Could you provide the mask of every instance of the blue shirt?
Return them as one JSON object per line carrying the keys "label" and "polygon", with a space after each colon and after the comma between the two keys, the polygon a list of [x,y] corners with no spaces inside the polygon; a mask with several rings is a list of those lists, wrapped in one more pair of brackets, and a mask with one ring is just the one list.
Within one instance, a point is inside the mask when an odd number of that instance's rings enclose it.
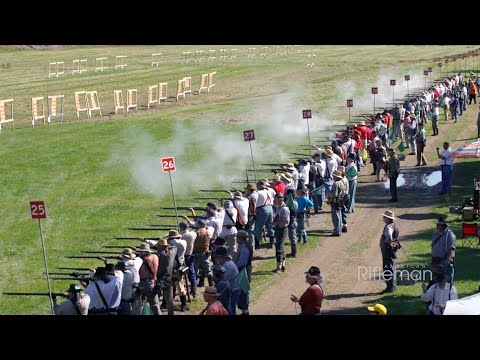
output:
{"label": "blue shirt", "polygon": [[309,200],[306,196],[302,196],[302,197],[296,199],[298,206],[298,210],[296,210],[300,213],[304,212],[306,208],[313,208],[314,206],[314,205],[311,200]]}
{"label": "blue shirt", "polygon": [[239,286],[234,280],[239,273],[237,267],[233,261],[229,259],[222,265],[225,267],[226,271],[224,274],[224,280],[228,281],[230,283],[230,287],[232,292],[241,288]]}

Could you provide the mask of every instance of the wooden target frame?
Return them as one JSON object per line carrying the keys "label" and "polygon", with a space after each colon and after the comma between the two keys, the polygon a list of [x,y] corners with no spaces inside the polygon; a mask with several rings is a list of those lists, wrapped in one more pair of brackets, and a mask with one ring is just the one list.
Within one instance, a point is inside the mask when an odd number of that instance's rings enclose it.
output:
{"label": "wooden target frame", "polygon": [[212,61],[216,60],[216,50],[214,49],[212,50],[208,50],[208,61]]}
{"label": "wooden target frame", "polygon": [[[64,75],[64,62],[53,62],[49,63],[49,73],[48,78],[54,77],[58,77],[57,78],[61,75]],[[52,70],[53,67],[53,72]]]}
{"label": "wooden target frame", "polygon": [[123,55],[119,55],[121,56],[116,56],[115,60],[116,62],[115,67],[116,71],[118,69],[123,69],[128,66],[127,65],[126,60],[127,62],[127,56]]}
{"label": "wooden target frame", "polygon": [[125,108],[123,95],[123,91],[121,90],[115,90],[113,91],[114,103],[114,107],[115,115],[117,115],[119,111],[123,111],[125,114]]}
{"label": "wooden target frame", "polygon": [[129,110],[133,110],[137,111],[138,99],[138,94],[137,89],[128,89],[127,92],[127,101],[126,110],[128,114]]}
{"label": "wooden target frame", "polygon": [[44,101],[44,97],[33,97],[35,98],[31,98],[31,103],[32,123],[32,127],[36,126],[35,125],[35,121],[39,120],[43,120],[43,125],[47,124],[46,123],[46,118]]}
{"label": "wooden target frame", "polygon": [[206,74],[202,74],[200,77],[200,86],[198,92],[198,94],[202,93],[203,90],[206,93],[208,93],[208,79],[209,75],[208,73]]}
{"label": "wooden target frame", "polygon": [[214,91],[216,78],[216,72],[211,72],[213,73],[209,73],[208,80],[208,92],[212,91],[210,90]]}
{"label": "wooden target frame", "polygon": [[192,92],[192,78],[191,76],[189,77],[185,77],[183,78],[184,82],[184,95],[193,93]]}
{"label": "wooden target frame", "polygon": [[[166,82],[159,84],[158,102],[160,105],[161,101],[165,101],[166,102],[168,98],[168,83],[164,83]],[[178,96],[177,99],[178,101]]]}
{"label": "wooden target frame", "polygon": [[204,57],[204,51],[202,50],[198,50],[196,51],[195,52],[195,62],[202,62]]}
{"label": "wooden target frame", "polygon": [[230,57],[231,59],[235,59],[237,58],[237,54],[238,50],[237,48],[232,48],[234,49],[230,49]]}
{"label": "wooden target frame", "polygon": [[95,72],[99,71],[103,72],[103,71],[108,69],[108,57],[100,57],[95,59]]}
{"label": "wooden target frame", "polygon": [[[4,100],[0,100],[0,133],[2,128],[2,124],[3,124],[11,122],[12,124],[12,132],[14,129],[14,111],[13,109],[14,99],[6,99]],[[10,116],[8,119],[6,116],[7,112],[6,108],[9,104],[10,106]]]}
{"label": "wooden target frame", "polygon": [[91,118],[92,116],[92,111],[98,111],[100,116],[102,116],[101,108],[98,97],[97,91],[87,91],[86,94],[86,100],[88,111],[88,117]]}
{"label": "wooden target frame", "polygon": [[159,102],[159,87],[158,85],[148,86],[147,97],[147,107],[149,110],[150,106],[154,106],[156,107]]}
{"label": "wooden target frame", "polygon": [[186,51],[182,52],[182,64],[188,64],[189,61],[192,61],[191,56],[191,51]]}
{"label": "wooden target frame", "polygon": [[181,79],[177,81],[177,91],[176,100],[178,101],[179,98],[182,97],[185,99],[185,80],[183,79]]}
{"label": "wooden target frame", "polygon": [[86,91],[80,91],[74,93],[74,98],[76,110],[77,120],[79,120],[81,112],[86,112],[87,118],[91,117],[89,115],[87,100],[86,95]]}
{"label": "wooden target frame", "polygon": [[162,56],[162,53],[154,53],[156,54],[152,54],[152,59],[151,66],[154,67],[158,67],[160,65]]}
{"label": "wooden target frame", "polygon": [[[64,96],[63,94],[61,95],[51,95],[47,97],[48,122],[48,124],[50,124],[53,117],[56,117],[60,116],[60,120],[61,124],[63,123],[64,115]],[[60,109],[60,112],[57,110]],[[59,105],[60,102],[60,107]]]}

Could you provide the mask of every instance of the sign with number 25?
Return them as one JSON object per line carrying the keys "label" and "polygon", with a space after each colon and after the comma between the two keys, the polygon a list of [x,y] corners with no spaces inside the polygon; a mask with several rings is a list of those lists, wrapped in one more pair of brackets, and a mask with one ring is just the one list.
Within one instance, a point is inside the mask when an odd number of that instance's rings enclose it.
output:
{"label": "sign with number 25", "polygon": [[32,219],[43,219],[47,218],[46,210],[45,206],[44,201],[30,201],[30,211]]}

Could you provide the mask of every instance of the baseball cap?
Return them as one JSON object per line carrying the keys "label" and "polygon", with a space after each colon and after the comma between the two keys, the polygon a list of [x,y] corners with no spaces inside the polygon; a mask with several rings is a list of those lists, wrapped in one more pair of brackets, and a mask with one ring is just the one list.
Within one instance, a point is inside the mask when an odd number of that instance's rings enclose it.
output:
{"label": "baseball cap", "polygon": [[315,266],[311,266],[307,272],[305,272],[305,274],[309,274],[311,276],[319,276],[320,274],[321,273],[319,268]]}
{"label": "baseball cap", "polygon": [[367,307],[368,310],[372,312],[375,312],[381,315],[387,315],[387,310],[385,306],[381,304],[375,304],[375,305],[371,307]]}

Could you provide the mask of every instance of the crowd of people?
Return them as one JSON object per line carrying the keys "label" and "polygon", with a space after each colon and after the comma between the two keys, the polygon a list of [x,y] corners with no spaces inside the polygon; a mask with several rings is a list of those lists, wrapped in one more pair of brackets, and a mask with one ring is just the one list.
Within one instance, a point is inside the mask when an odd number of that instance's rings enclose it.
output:
{"label": "crowd of people", "polygon": [[[431,120],[434,136],[439,134],[438,118],[439,108],[443,108],[446,120],[450,113],[455,122],[467,108],[467,100],[476,102],[478,78],[474,77],[467,82],[458,74],[439,83],[402,105],[372,116],[342,132],[331,144],[322,148],[316,147],[312,157],[281,165],[273,179],[262,179],[254,185],[248,184],[244,190],[227,191],[231,197],[220,206],[208,202],[204,214],[199,215],[191,208],[191,218],[183,215],[178,229],[172,229],[165,239],[147,240],[135,251],[126,247],[122,252],[122,261],[97,268],[90,280],[83,283],[85,291],[72,285],[69,290],[69,300],[55,307],[57,314],[142,314],[146,303],[154,315],[160,315],[164,310],[170,315],[174,314],[174,297],[178,294],[181,305],[177,310],[185,312],[187,308],[187,296],[197,297],[197,289],[209,282],[203,293],[206,305],[201,314],[214,315],[235,315],[238,309],[242,315],[249,315],[249,292],[254,251],[262,247],[275,248],[276,268],[271,270],[277,274],[287,270],[286,258],[297,256],[297,245],[309,242],[306,227],[309,217],[319,214],[328,204],[333,224],[332,236],[340,236],[348,231],[348,214],[355,212],[355,200],[358,175],[370,159],[378,183],[387,175],[390,181],[391,202],[398,202],[397,179],[401,171],[399,158],[391,144],[398,138],[404,140],[413,155],[417,155],[417,166],[428,165],[424,156],[426,141],[424,124]],[[422,300],[431,302],[431,312],[436,314],[441,310],[445,296],[444,289],[448,289],[448,298],[455,299],[456,291],[452,285],[454,270],[455,236],[444,221],[439,220],[432,244],[432,267],[438,269],[429,287],[424,287]],[[400,248],[398,229],[393,211],[384,211],[383,216],[385,223],[380,242],[384,270],[395,272],[396,251]],[[310,286],[300,298],[292,294],[291,300],[300,304],[302,314],[319,314],[323,298],[320,269],[313,265],[306,273],[306,281]],[[443,152],[437,152],[442,162],[443,193],[451,193],[451,169],[453,160],[449,143],[445,143]],[[396,290],[396,280],[394,276],[386,280],[385,294]],[[286,254],[285,245],[288,237],[291,253]],[[375,312],[386,313],[380,306]]]}

